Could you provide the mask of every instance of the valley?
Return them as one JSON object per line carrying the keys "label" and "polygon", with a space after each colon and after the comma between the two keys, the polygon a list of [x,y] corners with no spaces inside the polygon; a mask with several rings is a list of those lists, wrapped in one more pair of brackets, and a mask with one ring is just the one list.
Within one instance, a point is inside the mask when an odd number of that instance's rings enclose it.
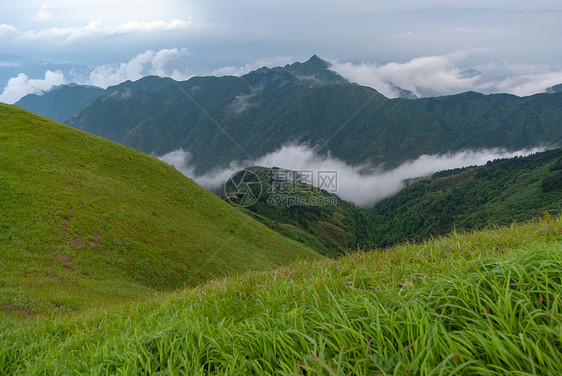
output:
{"label": "valley", "polygon": [[[103,88],[87,85],[60,85],[42,93],[26,95],[15,105],[0,104],[0,375],[90,374],[245,375],[515,374],[559,374],[562,350],[560,296],[562,273],[562,95],[556,86],[533,96],[468,93],[421,98],[389,81],[402,98],[389,99],[370,87],[355,84],[332,70],[329,63],[315,55],[308,60],[271,68],[262,67],[238,76],[196,76],[183,81],[153,75]],[[283,168],[278,162],[292,159],[297,169]]]}

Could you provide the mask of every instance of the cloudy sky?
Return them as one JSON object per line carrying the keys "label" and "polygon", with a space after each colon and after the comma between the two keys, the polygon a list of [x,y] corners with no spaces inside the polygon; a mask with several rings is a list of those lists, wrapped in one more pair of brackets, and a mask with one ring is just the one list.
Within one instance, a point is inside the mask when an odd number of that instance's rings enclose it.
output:
{"label": "cloudy sky", "polygon": [[0,101],[12,103],[28,93],[40,93],[55,85],[73,82],[107,87],[128,79],[135,80],[149,74],[168,75],[178,79],[186,79],[194,75],[210,75],[241,74],[264,65],[273,66],[304,60],[315,54],[331,62],[335,70],[352,81],[371,86],[389,96],[397,94],[383,84],[391,76],[394,83],[421,96],[437,95],[472,90],[483,92],[507,92],[518,95],[530,95],[562,82],[562,0],[459,0],[455,1],[385,0],[298,0],[271,1],[257,0],[126,0],[98,1],[74,0],[14,1],[0,0]]}

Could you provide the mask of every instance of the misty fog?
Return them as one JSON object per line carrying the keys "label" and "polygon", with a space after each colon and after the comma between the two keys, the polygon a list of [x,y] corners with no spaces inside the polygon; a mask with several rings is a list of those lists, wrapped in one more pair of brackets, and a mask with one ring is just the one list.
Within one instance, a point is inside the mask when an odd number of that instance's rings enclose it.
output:
{"label": "misty fog", "polygon": [[175,167],[179,171],[204,187],[211,190],[218,188],[235,172],[251,166],[276,167],[290,170],[323,171],[335,171],[337,175],[337,195],[343,199],[367,208],[386,198],[391,197],[405,187],[404,180],[429,175],[438,171],[469,166],[486,164],[490,160],[527,155],[545,150],[541,148],[526,149],[512,152],[497,148],[491,149],[468,150],[440,155],[423,155],[414,160],[406,162],[396,168],[388,170],[366,164],[362,165],[352,166],[336,158],[318,155],[313,148],[307,145],[297,144],[290,144],[254,160],[232,162],[227,168],[216,168],[203,175],[195,175],[193,167],[190,163],[190,153],[181,149],[163,155],[157,158]]}

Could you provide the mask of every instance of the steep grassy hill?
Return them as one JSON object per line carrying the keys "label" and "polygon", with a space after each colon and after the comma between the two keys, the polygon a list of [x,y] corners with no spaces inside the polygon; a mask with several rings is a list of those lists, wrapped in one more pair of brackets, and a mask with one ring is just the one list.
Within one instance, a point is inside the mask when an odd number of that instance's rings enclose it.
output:
{"label": "steep grassy hill", "polygon": [[453,236],[420,244],[410,244],[378,252],[353,254],[336,260],[297,263],[272,271],[216,280],[202,286],[126,307],[81,316],[31,322],[8,320],[0,324],[0,375],[115,375],[404,375],[562,375],[562,304],[560,294],[562,287],[562,219],[547,217],[534,223]]}
{"label": "steep grassy hill", "polygon": [[163,162],[128,148],[30,113],[13,106],[0,105],[0,311],[32,312],[59,307],[63,310],[88,307],[146,296],[150,292],[172,290],[214,277],[249,269],[256,270],[267,269],[300,258],[320,258],[317,253],[272,231],[231,207]]}

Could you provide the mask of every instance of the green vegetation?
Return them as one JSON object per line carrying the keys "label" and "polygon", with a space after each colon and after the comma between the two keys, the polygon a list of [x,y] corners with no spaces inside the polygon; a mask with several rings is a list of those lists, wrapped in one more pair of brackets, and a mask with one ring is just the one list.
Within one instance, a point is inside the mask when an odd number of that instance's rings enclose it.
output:
{"label": "green vegetation", "polygon": [[[510,149],[518,149],[547,144],[559,145],[562,140],[562,93],[540,94],[522,98],[507,94],[485,95],[472,92],[434,98],[412,99],[389,99],[370,88],[351,83],[328,69],[327,63],[315,56],[308,61],[271,69],[264,67],[241,77],[194,77],[187,81],[177,82],[168,78],[148,77],[109,88],[75,117],[65,119],[65,123],[149,154],[161,155],[180,148],[189,151],[196,173],[204,173],[216,166],[225,166],[234,160],[246,160],[262,156],[294,141],[322,146],[322,151],[353,165],[370,162],[374,165],[384,164],[384,168],[391,168],[424,154],[440,154],[468,149],[499,147]],[[49,97],[34,97],[39,102],[49,102],[42,107],[25,107],[25,103],[17,103],[28,109],[46,111],[46,107],[58,109],[63,104],[50,101]]]}
{"label": "green vegetation", "polygon": [[[335,205],[304,206],[268,205],[271,191],[246,209],[236,209],[203,189],[170,166],[138,152],[7,105],[0,105],[0,375],[130,374],[203,375],[211,374],[300,375],[477,374],[562,375],[562,218],[559,214],[562,194],[562,149],[440,173],[414,182],[397,195],[369,210],[361,209],[326,192],[309,192],[301,182],[299,195],[307,200],[334,199]],[[182,83],[151,77],[110,88],[70,122],[74,125],[147,152],[163,153],[181,147],[193,153],[199,171],[235,160],[262,155],[295,138],[314,144],[328,143],[327,151],[350,163],[386,161],[388,168],[420,154],[493,146],[519,148],[561,141],[562,93],[519,98],[506,95],[485,96],[474,93],[417,100],[389,100],[369,88],[342,82],[315,56],[308,62],[274,69],[262,68],[243,77],[198,77]],[[224,129],[252,155],[244,155],[220,130]],[[253,168],[265,186],[269,169]],[[340,128],[357,108],[362,109],[345,128]],[[367,254],[359,250],[385,246]],[[217,125],[205,113],[221,122]]]}
{"label": "green vegetation", "polygon": [[377,246],[385,246],[409,239],[420,240],[432,235],[447,234],[455,229],[466,230],[485,227],[491,224],[508,225],[515,221],[526,221],[536,217],[546,211],[555,214],[562,210],[562,149],[557,149],[522,157],[503,159],[489,162],[484,166],[466,168],[440,172],[427,179],[414,183],[391,198],[379,203],[369,213],[371,227],[369,232],[368,243]]}
{"label": "green vegetation", "polygon": [[357,253],[333,260],[299,262],[272,272],[257,272],[212,281],[196,288],[164,295],[123,308],[47,320],[25,321],[6,320],[0,331],[0,375],[83,374],[155,374],[178,375],[233,374],[256,375],[380,375],[401,374],[557,375],[562,373],[562,304],[559,292],[562,288],[562,219],[547,217],[532,223],[451,236],[417,244],[408,244],[377,252]]}
{"label": "green vegetation", "polygon": [[269,201],[273,193],[268,185],[275,169],[255,167],[248,169],[256,173],[262,183],[260,200],[246,208],[245,212],[281,234],[306,245],[329,257],[338,256],[360,248],[382,247],[410,240],[420,241],[431,236],[449,234],[455,229],[462,230],[481,229],[493,224],[503,225],[530,220],[546,212],[556,215],[562,207],[562,148],[523,157],[495,160],[484,166],[471,167],[440,172],[426,178],[418,179],[393,197],[379,203],[372,209],[362,209],[327,192],[314,189],[310,186],[283,191],[282,195],[297,196],[309,203],[312,196],[320,198],[321,205],[288,205]]}
{"label": "green vegetation", "polygon": [[106,140],[32,114],[13,106],[0,105],[0,312],[26,315],[91,308],[143,298],[157,291],[168,291],[241,270],[265,270],[301,258],[322,258],[317,253],[266,228],[197,185],[170,166],[154,158]]}
{"label": "green vegetation", "polygon": [[[287,237],[302,243],[329,257],[337,257],[357,249],[358,245],[366,244],[364,240],[369,228],[367,211],[351,203],[342,200],[336,195],[315,188],[303,182],[295,175],[295,180],[282,178],[284,174],[278,171],[283,171],[290,174],[295,172],[275,168],[251,167],[238,174],[242,174],[246,171],[251,171],[258,177],[260,184],[259,188],[254,186],[255,196],[259,198],[256,202],[240,210],[274,230]],[[224,192],[232,192],[227,183],[227,188],[218,190],[217,194],[224,199],[237,205],[242,204],[224,196]],[[234,180],[239,175],[233,175]]]}
{"label": "green vegetation", "polygon": [[32,94],[27,95],[18,101],[16,105],[29,111],[59,122],[64,122],[79,114],[80,111],[88,106],[98,97],[106,93],[104,89],[98,87],[75,85],[63,85],[50,90],[42,95]]}

